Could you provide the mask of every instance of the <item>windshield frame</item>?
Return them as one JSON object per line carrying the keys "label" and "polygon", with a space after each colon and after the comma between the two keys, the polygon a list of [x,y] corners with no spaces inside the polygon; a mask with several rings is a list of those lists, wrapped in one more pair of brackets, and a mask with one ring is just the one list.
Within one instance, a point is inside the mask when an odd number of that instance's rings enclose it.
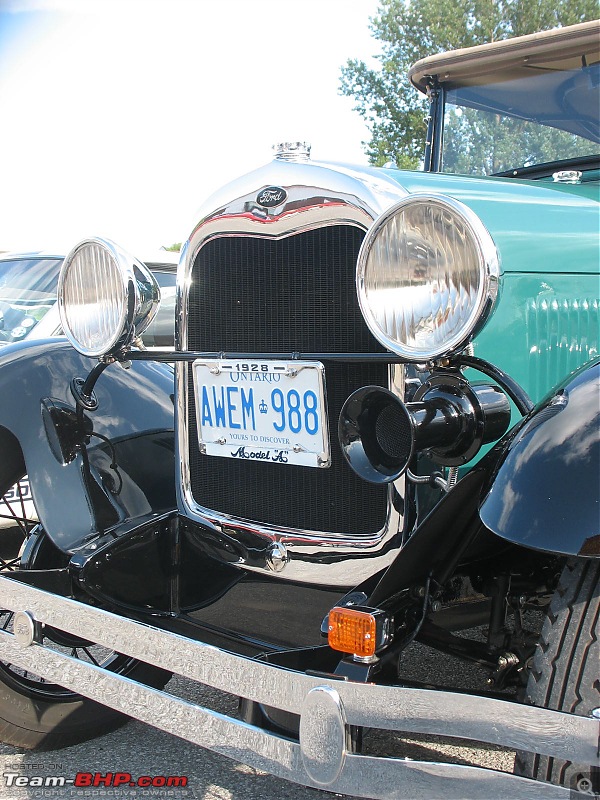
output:
{"label": "windshield frame", "polygon": [[[517,121],[534,121],[523,136],[538,145],[525,154],[534,156],[537,165],[531,160],[496,159],[498,169],[474,170],[470,174],[499,174],[506,178],[523,174],[523,167],[535,175],[535,166],[556,165],[558,169],[568,165],[573,157],[591,155],[596,157],[600,140],[598,99],[600,92],[600,19],[440,53],[420,59],[409,69],[408,78],[414,87],[428,96],[430,107],[424,165],[425,171],[445,171],[442,162],[444,131],[444,107],[454,92],[463,93],[465,101],[459,99],[459,107],[485,109],[508,117],[507,126],[519,128]],[[556,135],[562,130],[590,139],[590,145],[579,148],[571,143],[569,150],[559,151],[563,144]],[[456,123],[454,129],[460,136],[468,132],[469,124],[467,119],[463,125]],[[465,136],[465,143],[478,143],[471,130],[471,139]],[[548,138],[537,134],[543,127],[549,133]],[[591,169],[599,169],[596,161]],[[558,152],[551,152],[555,144]]]}
{"label": "windshield frame", "polygon": [[[545,158],[537,162],[528,162],[524,157],[520,162],[517,156],[514,163],[504,165],[502,169],[488,172],[449,170],[445,168],[444,156],[447,151],[445,137],[448,122],[447,113],[448,107],[480,110],[478,106],[464,103],[449,102],[461,99],[455,87],[449,88],[438,82],[436,78],[432,78],[427,92],[430,102],[430,106],[424,163],[424,172],[441,172],[447,174],[467,174],[476,176],[513,177],[528,177],[532,178],[551,177],[556,171],[572,169],[597,171],[600,167],[600,146],[590,137],[578,136],[578,141],[589,142],[589,151],[566,157],[560,151],[556,151],[556,157]],[[544,124],[533,116],[529,119],[521,113],[508,114],[504,108],[493,109],[490,105],[484,112],[496,113],[503,117],[521,121],[525,124],[530,123],[531,130],[535,130],[535,126],[552,131],[575,134],[553,125]]]}
{"label": "windshield frame", "polygon": [[[531,70],[528,74],[493,82],[472,83],[450,88],[444,86],[444,135],[440,162],[443,173],[453,173],[513,177],[516,173],[522,175],[523,169],[540,165],[556,166],[556,170],[567,170],[592,158],[598,158],[600,150],[600,64],[583,64],[576,69]],[[528,174],[536,175],[535,169]]]}

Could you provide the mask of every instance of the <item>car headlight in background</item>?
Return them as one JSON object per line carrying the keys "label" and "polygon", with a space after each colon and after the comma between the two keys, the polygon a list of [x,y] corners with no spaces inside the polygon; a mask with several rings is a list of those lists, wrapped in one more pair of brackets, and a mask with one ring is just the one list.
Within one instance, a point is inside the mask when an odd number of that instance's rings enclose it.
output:
{"label": "car headlight in background", "polygon": [[101,357],[126,347],[145,330],[155,316],[160,300],[160,291],[155,278],[143,264],[110,241],[98,237],[81,241],[66,257],[61,268],[58,287],[58,298],[60,317],[65,334],[76,349],[83,355]]}
{"label": "car headlight in background", "polygon": [[358,258],[357,291],[363,316],[374,336],[388,349],[410,361],[423,362],[462,350],[488,317],[498,292],[499,262],[496,247],[489,233],[477,215],[463,204],[449,197],[434,195],[411,195],[400,201],[376,220],[364,239]]}

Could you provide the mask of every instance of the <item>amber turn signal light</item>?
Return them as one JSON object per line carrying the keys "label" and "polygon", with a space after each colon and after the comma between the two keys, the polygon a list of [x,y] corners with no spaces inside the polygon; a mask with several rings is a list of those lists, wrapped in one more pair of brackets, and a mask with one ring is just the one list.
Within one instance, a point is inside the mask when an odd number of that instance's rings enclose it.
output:
{"label": "amber turn signal light", "polygon": [[370,613],[350,608],[335,607],[329,612],[328,629],[328,643],[332,649],[362,657],[370,657],[375,655],[377,644],[377,624],[376,617]]}

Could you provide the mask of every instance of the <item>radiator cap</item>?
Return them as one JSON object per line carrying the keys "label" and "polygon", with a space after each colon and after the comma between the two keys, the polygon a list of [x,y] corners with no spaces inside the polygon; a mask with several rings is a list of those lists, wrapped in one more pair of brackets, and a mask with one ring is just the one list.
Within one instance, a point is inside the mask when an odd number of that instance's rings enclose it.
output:
{"label": "radiator cap", "polygon": [[310,160],[310,155],[311,147],[310,143],[302,141],[297,141],[293,142],[283,142],[273,145],[274,154],[276,159],[291,161],[299,161]]}

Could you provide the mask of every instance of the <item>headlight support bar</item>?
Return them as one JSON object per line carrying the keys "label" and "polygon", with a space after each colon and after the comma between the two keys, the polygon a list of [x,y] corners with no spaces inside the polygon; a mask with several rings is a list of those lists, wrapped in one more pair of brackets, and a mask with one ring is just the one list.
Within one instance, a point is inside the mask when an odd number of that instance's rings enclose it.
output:
{"label": "headlight support bar", "polygon": [[365,363],[372,362],[395,364],[407,363],[405,359],[388,352],[382,353],[304,353],[298,352],[278,353],[224,352],[182,351],[162,350],[142,351],[135,350],[124,353],[124,359],[134,361],[153,360],[163,362],[192,362],[198,359],[213,359],[230,360],[234,359],[279,360],[285,361],[296,360],[316,360],[324,362],[351,363]]}
{"label": "headlight support bar", "polygon": [[[397,364],[410,363],[404,358],[389,352],[381,353],[302,353],[298,352],[284,353],[240,353],[158,350],[147,351],[131,350],[124,353],[124,358],[132,361],[155,360],[161,362],[192,362],[198,359],[235,359],[239,358],[277,360],[287,361],[292,360],[314,360],[337,363],[378,363]],[[522,387],[501,369],[481,358],[460,354],[452,359],[446,359],[425,366],[432,369],[439,363],[443,366],[471,367],[490,377],[502,387],[513,401],[521,414],[526,415],[533,410],[534,404]]]}

